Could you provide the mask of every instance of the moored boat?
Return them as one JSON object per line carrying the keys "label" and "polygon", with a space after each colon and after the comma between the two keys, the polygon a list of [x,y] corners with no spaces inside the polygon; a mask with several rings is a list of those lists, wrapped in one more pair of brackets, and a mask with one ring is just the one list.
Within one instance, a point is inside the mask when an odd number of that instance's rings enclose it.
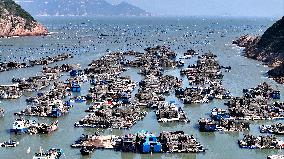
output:
{"label": "moored boat", "polygon": [[282,123],[278,123],[274,125],[261,125],[259,128],[261,133],[269,133],[279,135],[284,135],[284,125],[280,124]]}
{"label": "moored boat", "polygon": [[34,120],[26,120],[23,118],[19,118],[18,120],[17,118],[13,124],[13,126],[11,130],[10,128],[10,132],[13,132],[17,134],[22,134],[26,133],[35,134],[41,133],[39,134],[47,134],[52,132],[58,129],[58,121],[56,121],[49,125],[50,124],[44,123],[38,123]]}
{"label": "moored boat", "polygon": [[10,132],[15,132],[16,134],[19,133],[24,133],[28,132],[28,129],[31,125],[31,121],[23,119],[24,118],[18,118],[20,119],[16,119],[13,124],[12,129],[10,129]]}
{"label": "moored boat", "polygon": [[213,132],[217,130],[217,124],[214,122],[210,120],[202,118],[203,119],[201,119],[197,122],[199,122],[199,130],[202,132]]}
{"label": "moored boat", "polygon": [[284,155],[269,155],[271,156],[267,156],[267,159],[284,159]]}
{"label": "moored boat", "polygon": [[0,143],[0,146],[3,147],[15,147],[20,143],[13,140],[9,140],[7,141],[6,141],[2,143]]}
{"label": "moored boat", "polygon": [[62,153],[63,153],[61,149],[52,148],[47,151],[48,152],[42,152],[44,151],[40,148],[39,152],[37,153],[35,153],[34,157],[33,155],[33,159],[59,159],[61,157]]}
{"label": "moored boat", "polygon": [[84,155],[90,155],[92,153],[94,149],[92,148],[82,147],[80,151],[81,154]]}
{"label": "moored boat", "polygon": [[222,119],[226,119],[231,117],[230,116],[227,112],[226,110],[220,108],[216,108],[216,107],[212,109],[211,114],[211,118],[216,121],[218,121]]}

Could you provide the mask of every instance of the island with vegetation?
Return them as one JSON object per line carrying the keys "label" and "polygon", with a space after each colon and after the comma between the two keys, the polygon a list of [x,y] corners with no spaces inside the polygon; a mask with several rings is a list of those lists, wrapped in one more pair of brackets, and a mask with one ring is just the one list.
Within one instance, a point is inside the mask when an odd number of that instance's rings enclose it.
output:
{"label": "island with vegetation", "polygon": [[35,20],[30,14],[23,9],[22,9],[20,5],[16,4],[13,0],[4,0],[0,1],[0,37],[21,36],[31,36],[44,35],[48,33],[47,29],[42,25]]}

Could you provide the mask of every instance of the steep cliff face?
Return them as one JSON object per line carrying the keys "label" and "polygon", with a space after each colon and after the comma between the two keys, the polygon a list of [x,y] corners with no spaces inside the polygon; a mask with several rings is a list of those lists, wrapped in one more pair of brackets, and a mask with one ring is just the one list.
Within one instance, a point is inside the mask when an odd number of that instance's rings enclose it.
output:
{"label": "steep cliff face", "polygon": [[284,83],[284,17],[281,17],[283,18],[279,20],[266,30],[262,36],[260,37],[255,37],[247,35],[241,37],[233,42],[233,43],[245,48],[244,50],[245,56],[251,58],[262,61],[266,64],[267,64],[271,67],[273,67],[272,70],[268,71],[268,75],[272,78],[274,78],[277,82],[282,83]]}
{"label": "steep cliff face", "polygon": [[255,37],[248,35],[243,36],[233,42],[233,43],[245,48],[244,50],[245,56],[258,60],[262,61],[269,65],[270,66],[275,67],[280,65],[284,60],[284,17],[281,17],[283,18],[279,20],[266,30],[263,35],[259,37]]}
{"label": "steep cliff face", "polygon": [[266,52],[267,54],[271,53],[276,54],[278,55],[278,53],[283,60],[284,58],[284,56],[282,56],[284,53],[284,17],[281,17],[283,18],[279,20],[266,30],[259,40],[256,46],[259,51]]}
{"label": "steep cliff face", "polygon": [[1,0],[0,3],[0,35],[1,37],[14,36],[31,36],[44,35],[48,33],[47,29],[36,21],[33,17],[12,0]]}

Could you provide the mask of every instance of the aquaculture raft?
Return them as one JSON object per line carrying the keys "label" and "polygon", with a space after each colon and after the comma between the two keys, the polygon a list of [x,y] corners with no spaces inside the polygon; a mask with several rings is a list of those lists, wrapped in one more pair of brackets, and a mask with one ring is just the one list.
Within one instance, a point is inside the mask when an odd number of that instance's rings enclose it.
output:
{"label": "aquaculture raft", "polygon": [[10,129],[10,132],[13,132],[17,134],[29,133],[32,134],[47,134],[52,132],[58,129],[58,121],[56,121],[49,125],[45,123],[36,123],[36,121],[34,120],[26,120],[23,118],[19,118],[14,121],[12,129]]}
{"label": "aquaculture raft", "polygon": [[240,148],[257,149],[280,149],[284,147],[284,141],[282,141],[273,136],[262,136],[256,137],[252,135],[244,135],[243,139],[239,140],[238,141],[239,146]]}
{"label": "aquaculture raft", "polygon": [[207,132],[222,131],[248,131],[249,129],[249,123],[242,122],[233,120],[234,119],[227,120],[229,119],[222,119],[218,121],[211,120],[209,119],[205,119],[203,118],[199,120],[199,130],[203,132]]}
{"label": "aquaculture raft", "polygon": [[143,111],[138,107],[134,105],[127,105],[125,106],[121,105],[117,107],[112,109],[110,108],[104,108],[92,111],[94,112],[87,115],[82,119],[74,124],[75,127],[83,127],[100,128],[104,128],[123,129],[127,129],[132,127],[137,121],[141,120],[145,117],[147,113]]}
{"label": "aquaculture raft", "polygon": [[180,122],[189,122],[189,121],[186,114],[182,109],[181,107],[177,107],[174,103],[174,101],[170,103],[165,103],[158,106],[158,111],[157,109],[156,114],[158,122],[171,122],[175,121]]}
{"label": "aquaculture raft", "polygon": [[274,125],[262,125],[258,128],[260,128],[260,132],[263,133],[269,133],[279,135],[284,135],[284,125],[282,123],[278,123]]}
{"label": "aquaculture raft", "polygon": [[274,97],[270,94],[276,91],[271,88],[271,86],[266,83],[262,83],[255,88],[248,89],[244,89],[244,95],[241,97],[235,97],[231,99],[229,99],[227,103],[224,104],[228,106],[228,115],[233,118],[237,120],[283,120],[284,118],[284,103],[282,102],[276,102],[272,103],[271,99]]}
{"label": "aquaculture raft", "polygon": [[82,148],[90,150],[99,149],[113,149],[117,151],[127,152],[152,153],[196,153],[205,151],[204,147],[192,136],[187,135],[182,131],[171,132],[165,131],[166,132],[161,132],[159,136],[155,136],[157,135],[144,130],[133,134],[129,134],[121,136],[111,136],[113,135],[105,136],[101,136],[97,134],[95,135],[84,135],[78,139],[75,143],[71,145],[71,147],[78,148]]}

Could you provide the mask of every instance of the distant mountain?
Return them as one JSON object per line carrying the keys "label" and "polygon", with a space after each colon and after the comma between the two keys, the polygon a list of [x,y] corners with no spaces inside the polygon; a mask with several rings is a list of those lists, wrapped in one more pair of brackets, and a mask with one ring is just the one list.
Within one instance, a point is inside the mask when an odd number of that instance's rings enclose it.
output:
{"label": "distant mountain", "polygon": [[15,1],[19,4],[33,15],[38,16],[146,16],[150,15],[149,13],[137,7],[125,2],[123,2],[117,5],[113,5],[104,0],[28,0],[30,1],[22,0],[18,0],[20,1]]}
{"label": "distant mountain", "polygon": [[36,21],[29,13],[24,10],[17,4],[12,0],[1,0],[0,3],[0,35],[1,37],[14,36],[27,36],[40,35],[47,34],[47,29]]}

